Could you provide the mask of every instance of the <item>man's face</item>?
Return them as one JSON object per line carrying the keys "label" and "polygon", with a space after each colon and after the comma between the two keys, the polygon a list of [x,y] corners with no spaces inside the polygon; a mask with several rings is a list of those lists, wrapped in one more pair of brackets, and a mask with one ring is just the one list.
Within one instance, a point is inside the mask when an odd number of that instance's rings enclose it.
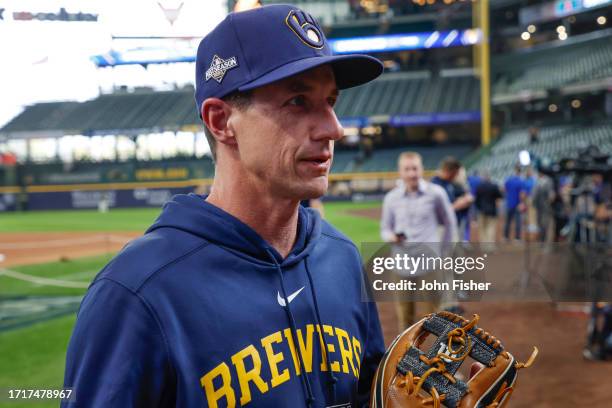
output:
{"label": "man's face", "polygon": [[258,88],[253,91],[251,104],[245,110],[233,110],[231,120],[234,126],[240,159],[249,176],[254,178],[267,192],[281,198],[300,199],[320,197],[326,192],[328,185],[328,176],[333,159],[334,141],[343,137],[343,130],[333,110],[338,94],[334,74],[330,67],[322,66],[280,81]]}
{"label": "man's face", "polygon": [[405,157],[400,160],[399,169],[400,177],[406,186],[411,190],[416,190],[418,187],[418,181],[422,178],[423,172],[423,167],[421,161],[418,157]]}
{"label": "man's face", "polygon": [[446,180],[447,181],[451,181],[451,182],[455,180],[459,172],[459,170],[444,169],[445,168],[443,168],[440,175],[442,179]]}

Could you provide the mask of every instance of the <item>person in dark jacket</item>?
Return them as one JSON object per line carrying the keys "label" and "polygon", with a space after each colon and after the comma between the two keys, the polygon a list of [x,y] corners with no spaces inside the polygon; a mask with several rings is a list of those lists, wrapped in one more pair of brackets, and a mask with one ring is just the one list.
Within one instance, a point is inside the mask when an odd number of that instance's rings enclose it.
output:
{"label": "person in dark jacket", "polygon": [[467,225],[469,222],[468,212],[470,207],[474,200],[472,194],[458,181],[458,177],[464,170],[460,162],[456,158],[449,156],[442,160],[438,174],[431,178],[431,182],[440,186],[445,190],[454,210],[458,227],[458,241],[465,240]]}
{"label": "person in dark jacket", "polygon": [[210,196],[180,195],[173,198],[144,236],[130,243],[98,274],[83,300],[68,350],[64,384],[74,390],[74,400],[62,402],[64,407],[265,407],[290,407],[367,406],[372,378],[385,347],[375,304],[362,301],[364,285],[361,258],[355,245],[312,210],[300,207],[299,201],[322,196],[326,192],[335,142],[344,134],[333,109],[339,90],[367,82],[381,74],[383,65],[374,58],[357,55],[333,56],[319,25],[311,16],[291,5],[273,5],[231,14],[200,42],[196,64],[196,101],[217,166]]}
{"label": "person in dark jacket", "polygon": [[478,214],[479,241],[482,243],[495,243],[496,237],[498,214],[498,205],[501,198],[502,194],[498,185],[491,181],[489,174],[485,172],[482,174],[480,183],[476,189],[475,196],[475,204]]}
{"label": "person in dark jacket", "polygon": [[515,229],[514,240],[521,240],[522,224],[522,214],[525,210],[526,190],[524,181],[521,176],[521,166],[516,164],[514,174],[505,179],[504,187],[506,210],[506,216],[504,228],[504,236],[506,240],[510,240],[510,231],[512,223],[515,222]]}

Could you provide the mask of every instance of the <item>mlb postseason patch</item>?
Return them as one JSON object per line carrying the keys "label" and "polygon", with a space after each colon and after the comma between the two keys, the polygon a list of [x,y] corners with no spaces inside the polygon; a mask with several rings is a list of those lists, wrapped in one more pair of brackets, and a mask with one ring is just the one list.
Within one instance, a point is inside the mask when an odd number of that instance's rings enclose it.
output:
{"label": "mlb postseason patch", "polygon": [[225,60],[217,55],[214,55],[213,59],[210,66],[206,72],[206,82],[213,78],[219,83],[221,83],[227,71],[234,68],[238,66],[236,57],[231,57]]}

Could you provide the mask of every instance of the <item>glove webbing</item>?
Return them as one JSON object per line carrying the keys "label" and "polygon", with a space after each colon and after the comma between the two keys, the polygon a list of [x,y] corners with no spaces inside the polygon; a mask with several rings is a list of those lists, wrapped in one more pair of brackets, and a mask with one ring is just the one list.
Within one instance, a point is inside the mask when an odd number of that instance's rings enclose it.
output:
{"label": "glove webbing", "polygon": [[[431,348],[425,353],[412,345],[397,365],[397,370],[405,376],[409,371],[420,378],[431,366],[422,361],[421,356],[426,356],[428,360],[435,357],[440,353],[449,353],[447,348],[448,340],[448,333],[455,329],[465,326],[466,322],[453,314],[440,313],[432,316],[423,323],[423,330],[438,336]],[[422,387],[429,392],[433,386],[440,394],[445,394],[444,405],[450,408],[456,407],[468,388],[466,382],[456,379],[454,384],[446,377],[436,371],[428,376]],[[474,326],[465,333],[469,336],[470,348],[469,355],[475,360],[486,365],[491,365],[499,353],[504,350],[499,342],[495,342],[496,348],[486,342],[488,337],[480,328]],[[464,361],[445,360],[446,371],[453,376]]]}
{"label": "glove webbing", "polygon": [[[426,379],[423,385],[424,389],[429,392],[432,386],[435,387],[439,394],[445,394],[444,405],[450,408],[455,408],[467,390],[467,384],[459,379],[453,384],[444,376],[438,372],[434,372]],[[420,350],[412,346],[399,362],[397,367],[398,371],[405,375],[410,371],[417,377],[422,377],[427,370],[431,367],[420,360],[419,356],[425,354]]]}
{"label": "glove webbing", "polygon": [[[441,344],[446,344],[448,340],[448,333],[453,330],[464,326],[461,322],[457,322],[439,314],[432,316],[424,322],[423,329],[439,337],[427,354],[428,359],[436,356]],[[496,357],[504,350],[503,346],[498,342],[495,348],[479,335],[476,335],[476,331],[483,332],[476,325],[473,328],[467,331],[469,337],[472,345],[469,355],[475,360],[487,366],[491,366]],[[458,361],[446,364],[447,371],[454,375],[457,370],[463,361]],[[454,316],[450,313],[449,316]]]}

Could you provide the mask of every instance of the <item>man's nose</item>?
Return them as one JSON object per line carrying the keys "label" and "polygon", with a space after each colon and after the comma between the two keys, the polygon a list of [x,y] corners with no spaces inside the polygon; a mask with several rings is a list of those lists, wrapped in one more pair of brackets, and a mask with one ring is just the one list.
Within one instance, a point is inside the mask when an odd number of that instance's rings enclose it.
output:
{"label": "man's nose", "polygon": [[344,130],[337,117],[332,107],[328,106],[321,109],[319,114],[315,119],[314,130],[312,134],[313,139],[318,140],[340,140],[344,135]]}

